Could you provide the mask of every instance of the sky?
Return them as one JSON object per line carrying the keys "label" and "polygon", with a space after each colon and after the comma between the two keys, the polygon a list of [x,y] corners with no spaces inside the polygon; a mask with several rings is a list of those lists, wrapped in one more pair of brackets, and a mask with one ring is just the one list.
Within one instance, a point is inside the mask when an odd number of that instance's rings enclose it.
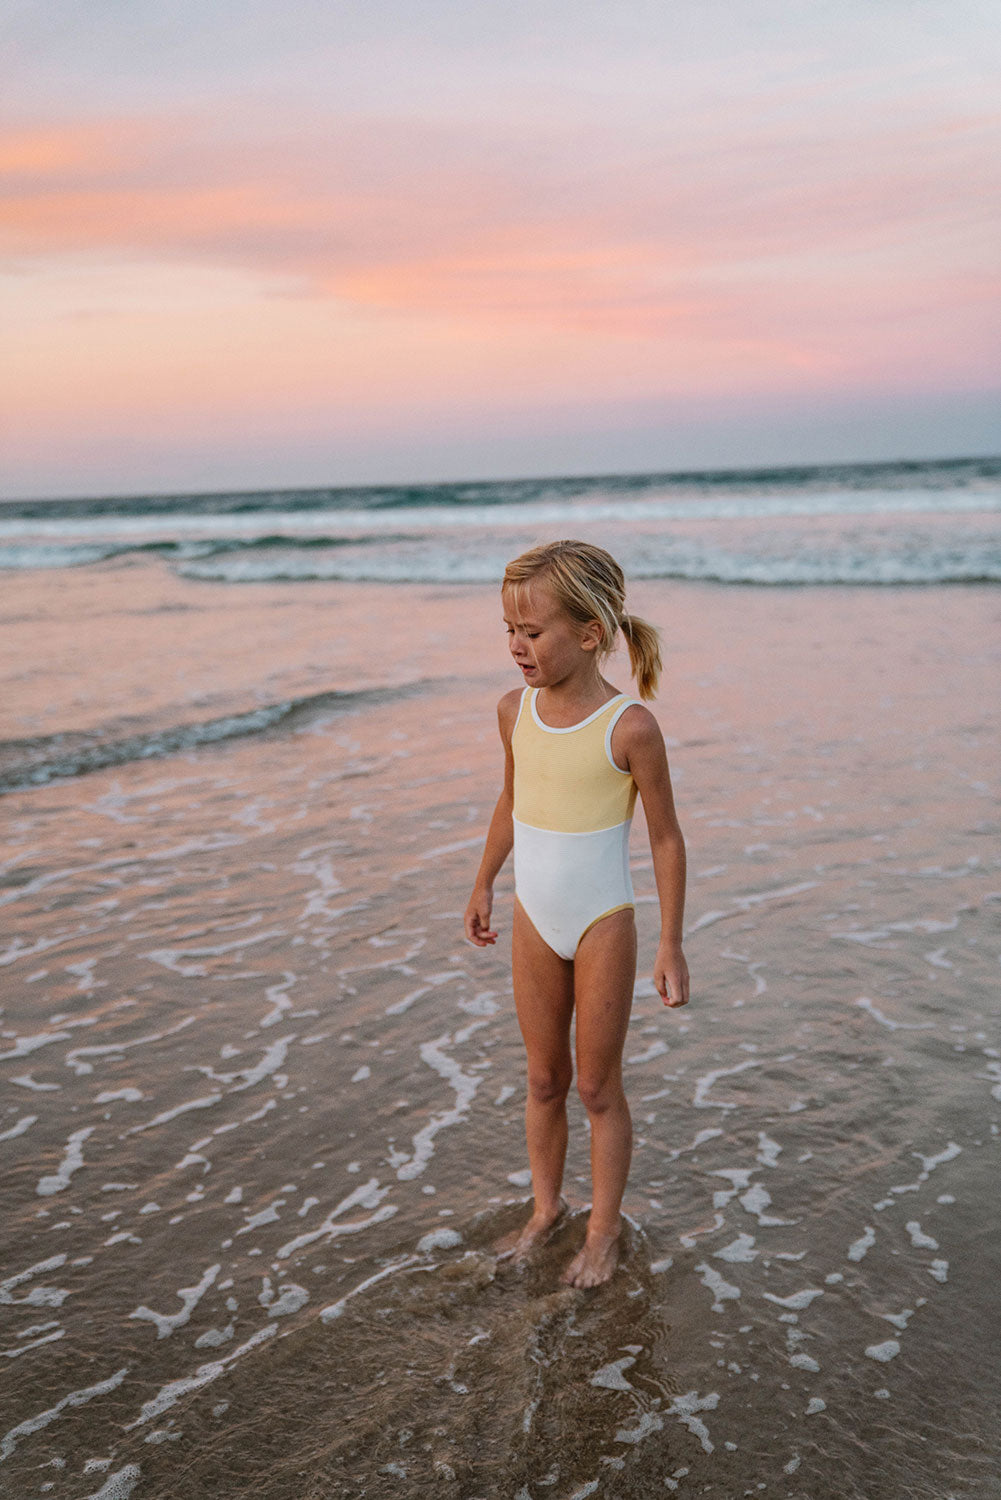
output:
{"label": "sky", "polygon": [[0,496],[84,495],[376,483],[992,454],[1001,449],[1001,7],[989,0],[503,0],[40,0],[4,0],[0,35]]}

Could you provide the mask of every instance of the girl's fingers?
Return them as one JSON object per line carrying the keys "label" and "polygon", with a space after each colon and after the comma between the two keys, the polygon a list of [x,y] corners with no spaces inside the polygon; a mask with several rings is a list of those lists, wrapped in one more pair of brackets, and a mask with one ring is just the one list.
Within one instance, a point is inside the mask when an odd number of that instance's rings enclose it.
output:
{"label": "girl's fingers", "polygon": [[495,943],[498,935],[496,931],[489,928],[488,923],[489,917],[475,911],[471,913],[467,913],[464,925],[467,939],[477,946],[486,946]]}
{"label": "girl's fingers", "polygon": [[689,987],[686,975],[659,973],[655,975],[655,984],[666,1005],[672,1008],[678,1008],[688,1003],[689,997]]}

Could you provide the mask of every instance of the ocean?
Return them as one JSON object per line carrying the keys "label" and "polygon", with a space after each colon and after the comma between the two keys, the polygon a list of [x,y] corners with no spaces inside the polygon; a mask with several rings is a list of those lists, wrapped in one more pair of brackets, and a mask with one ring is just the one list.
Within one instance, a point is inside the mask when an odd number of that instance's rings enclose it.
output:
{"label": "ocean", "polygon": [[[0,1061],[2,1065],[0,1494],[74,1500],[259,1495],[269,1500],[430,1495],[476,1500],[765,1496],[769,1500],[986,1500],[1001,1493],[998,1405],[1001,861],[998,773],[1001,459],[780,470],[0,504]],[[496,583],[509,556],[559,534],[610,546],[630,578],[629,608],[661,626],[667,670],[657,702],[691,863],[686,935],[693,1003],[667,1014],[651,985],[657,905],[640,812],[631,840],[641,958],[624,1073],[636,1130],[624,1261],[612,1284],[587,1293],[561,1287],[558,1274],[583,1236],[589,1179],[586,1114],[572,1098],[567,1220],[524,1273],[498,1264],[492,1245],[527,1213],[523,1057],[509,985],[510,872],[499,881],[497,950],[469,948],[460,923],[501,773],[494,704],[518,679],[508,659]],[[621,654],[606,675],[628,688]]]}

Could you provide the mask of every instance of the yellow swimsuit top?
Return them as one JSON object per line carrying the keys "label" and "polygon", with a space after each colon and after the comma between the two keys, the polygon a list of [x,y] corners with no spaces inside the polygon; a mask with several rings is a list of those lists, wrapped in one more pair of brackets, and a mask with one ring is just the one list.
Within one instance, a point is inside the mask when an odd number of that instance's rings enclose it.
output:
{"label": "yellow swimsuit top", "polygon": [[621,770],[612,760],[611,739],[614,726],[623,711],[636,701],[620,693],[577,724],[560,729],[544,724],[537,711],[538,690],[525,687],[512,737],[514,764],[514,818],[522,824],[556,832],[577,834],[609,829],[631,820],[638,790],[630,772]]}

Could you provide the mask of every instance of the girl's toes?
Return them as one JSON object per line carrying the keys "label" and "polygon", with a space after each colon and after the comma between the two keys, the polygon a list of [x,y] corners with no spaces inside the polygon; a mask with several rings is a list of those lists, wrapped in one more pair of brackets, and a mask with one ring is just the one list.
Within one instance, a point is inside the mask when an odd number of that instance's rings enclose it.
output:
{"label": "girl's toes", "polygon": [[572,1260],[560,1278],[562,1283],[571,1286],[580,1286],[579,1278],[584,1260],[584,1252],[580,1251]]}
{"label": "girl's toes", "polygon": [[603,1284],[612,1278],[618,1263],[618,1246],[616,1238],[604,1237],[599,1243],[587,1242],[568,1267],[562,1278],[564,1283],[583,1290]]}

